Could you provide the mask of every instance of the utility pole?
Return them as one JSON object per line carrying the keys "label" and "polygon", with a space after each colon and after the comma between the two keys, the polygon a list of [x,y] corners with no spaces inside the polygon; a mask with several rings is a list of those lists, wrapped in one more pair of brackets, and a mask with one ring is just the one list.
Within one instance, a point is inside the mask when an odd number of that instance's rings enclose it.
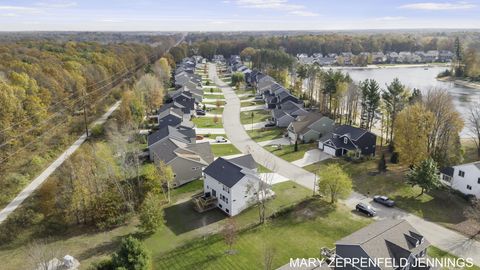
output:
{"label": "utility pole", "polygon": [[254,127],[253,127],[254,113],[252,110],[251,115],[251,121],[252,125],[251,129],[253,132]]}
{"label": "utility pole", "polygon": [[89,137],[89,133],[87,119],[87,115],[85,99],[86,99],[86,89],[83,89],[82,94],[83,94],[82,103],[83,109],[84,121],[86,136]]}

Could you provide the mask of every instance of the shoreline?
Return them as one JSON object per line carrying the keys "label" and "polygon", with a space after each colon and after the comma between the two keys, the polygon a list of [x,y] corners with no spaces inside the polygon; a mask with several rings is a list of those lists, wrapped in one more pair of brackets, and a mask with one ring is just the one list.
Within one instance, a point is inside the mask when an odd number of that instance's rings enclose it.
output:
{"label": "shoreline", "polygon": [[449,82],[451,82],[455,84],[456,85],[464,87],[473,89],[480,90],[480,82],[471,82],[464,79],[453,79],[449,76],[447,77],[437,78],[438,81]]}
{"label": "shoreline", "polygon": [[439,67],[443,67],[447,68],[450,67],[450,63],[423,63],[421,64],[381,64],[375,65],[377,64],[368,65],[363,67],[353,66],[322,66],[322,68],[333,69],[359,69],[357,70],[366,69],[382,69],[387,68],[385,69],[392,68],[422,68]]}

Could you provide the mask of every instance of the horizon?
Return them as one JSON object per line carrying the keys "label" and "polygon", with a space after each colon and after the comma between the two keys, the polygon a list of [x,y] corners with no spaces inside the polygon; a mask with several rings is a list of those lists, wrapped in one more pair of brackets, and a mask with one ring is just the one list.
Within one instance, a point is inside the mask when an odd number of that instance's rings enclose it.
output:
{"label": "horizon", "polygon": [[[69,31],[82,32],[88,31],[103,32],[136,32],[141,31],[150,32],[154,31],[173,32],[210,32],[277,31],[336,31],[369,30],[411,30],[434,29],[480,29],[480,21],[477,17],[480,10],[479,1],[444,1],[420,0],[390,1],[370,0],[362,3],[352,0],[346,0],[339,3],[332,3],[325,1],[301,0],[218,0],[199,1],[183,0],[166,3],[149,0],[141,0],[134,3],[124,0],[97,2],[90,0],[82,1],[60,0],[23,0],[17,1],[5,0],[0,3],[0,24],[3,32]],[[262,29],[256,29],[260,24]]]}

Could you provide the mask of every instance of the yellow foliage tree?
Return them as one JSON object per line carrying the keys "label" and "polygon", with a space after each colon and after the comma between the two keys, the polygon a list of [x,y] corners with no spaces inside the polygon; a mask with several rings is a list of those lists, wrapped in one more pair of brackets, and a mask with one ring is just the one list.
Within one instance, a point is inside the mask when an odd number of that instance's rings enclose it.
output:
{"label": "yellow foliage tree", "polygon": [[407,107],[399,113],[395,122],[394,131],[395,136],[394,141],[395,149],[399,154],[401,162],[408,165],[416,165],[427,158],[429,156],[428,145],[428,138],[433,128],[434,115],[421,102]]}

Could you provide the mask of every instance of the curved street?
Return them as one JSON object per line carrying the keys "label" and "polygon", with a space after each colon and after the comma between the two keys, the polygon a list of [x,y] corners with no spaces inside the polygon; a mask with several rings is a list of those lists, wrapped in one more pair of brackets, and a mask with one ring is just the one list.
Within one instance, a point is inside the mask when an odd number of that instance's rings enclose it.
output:
{"label": "curved street", "polygon": [[[277,173],[311,190],[315,187],[314,182],[316,178],[314,174],[278,157],[266,150],[251,138],[246,131],[240,120],[240,113],[241,109],[240,100],[233,88],[218,78],[215,64],[209,63],[208,66],[209,78],[223,91],[226,102],[222,119],[225,132],[229,140],[243,153],[251,153],[256,162]],[[372,203],[372,199],[356,192],[352,192],[351,196],[343,202],[352,210],[358,202],[364,202],[373,205],[377,211],[377,219],[384,219],[388,218],[397,219],[402,218],[408,221],[430,241],[435,246],[443,250],[460,257],[471,258],[476,265],[480,265],[480,242],[469,238],[461,234],[437,224],[426,220],[397,208],[388,208]]]}

